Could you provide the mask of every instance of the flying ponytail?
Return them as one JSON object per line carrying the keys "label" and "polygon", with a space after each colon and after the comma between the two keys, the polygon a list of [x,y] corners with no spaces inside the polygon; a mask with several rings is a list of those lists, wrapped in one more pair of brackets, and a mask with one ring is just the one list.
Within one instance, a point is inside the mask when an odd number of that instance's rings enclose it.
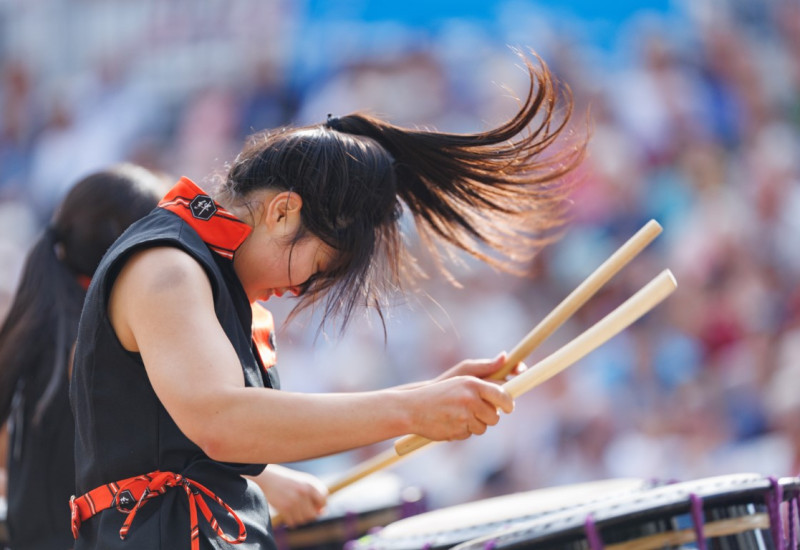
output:
{"label": "flying ponytail", "polygon": [[325,297],[322,313],[323,323],[334,314],[342,314],[342,331],[353,311],[359,306],[372,306],[380,313],[383,299],[420,274],[417,265],[404,244],[399,220],[404,204],[413,216],[421,238],[431,252],[441,272],[449,276],[445,261],[460,249],[498,268],[521,274],[537,250],[557,238],[568,217],[569,174],[585,156],[586,139],[577,139],[567,130],[573,106],[568,87],[561,88],[540,58],[537,64],[522,55],[530,77],[530,88],[517,113],[505,124],[476,134],[456,134],[406,129],[365,114],[331,117],[323,124],[261,132],[251,137],[230,167],[217,197],[225,204],[249,205],[249,194],[260,189],[292,190],[302,198],[302,228],[294,241],[313,235],[337,252],[328,268],[308,281],[295,313]]}
{"label": "flying ponytail", "polygon": [[[499,127],[475,134],[456,134],[404,129],[364,114],[354,114],[342,117],[329,117],[325,125],[334,131],[372,138],[392,155],[397,179],[397,194],[414,216],[421,236],[432,251],[437,250],[437,240],[441,240],[497,267],[512,271],[528,260],[543,246],[557,238],[568,216],[570,182],[566,177],[581,161],[585,152],[586,141],[558,142],[565,136],[573,106],[570,90],[565,87],[562,92],[544,62],[537,57],[539,67],[523,56],[530,78],[530,88],[516,115]],[[563,113],[559,113],[559,98],[564,100]],[[434,252],[434,257],[440,260],[442,255]],[[486,251],[487,244],[496,254]]]}

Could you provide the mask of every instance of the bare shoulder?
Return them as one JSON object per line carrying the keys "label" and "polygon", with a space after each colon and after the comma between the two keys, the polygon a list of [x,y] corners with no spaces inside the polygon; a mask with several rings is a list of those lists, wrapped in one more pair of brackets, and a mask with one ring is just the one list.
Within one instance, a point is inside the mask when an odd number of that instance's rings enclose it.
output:
{"label": "bare shoulder", "polygon": [[208,283],[208,278],[202,267],[194,258],[184,251],[178,248],[166,246],[145,249],[136,253],[127,261],[115,283],[115,287],[119,284],[151,294],[157,294],[174,291],[186,286]]}
{"label": "bare shoulder", "polygon": [[165,246],[149,248],[135,253],[124,265],[113,285],[109,301],[109,317],[120,341],[127,350],[138,351],[134,334],[137,325],[152,324],[156,317],[164,318],[174,314],[185,314],[192,304],[204,305],[212,301],[211,285],[204,269],[192,256],[178,248]]}

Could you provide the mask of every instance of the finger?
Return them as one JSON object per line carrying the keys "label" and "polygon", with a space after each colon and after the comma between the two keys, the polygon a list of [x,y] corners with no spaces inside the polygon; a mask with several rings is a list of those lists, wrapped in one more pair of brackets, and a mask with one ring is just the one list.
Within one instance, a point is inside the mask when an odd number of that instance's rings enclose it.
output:
{"label": "finger", "polygon": [[295,523],[295,526],[305,524],[310,522],[316,519],[317,515],[316,510],[311,506],[310,501],[302,505],[298,505],[294,515],[293,514],[293,519]]}
{"label": "finger", "polygon": [[525,372],[528,368],[524,362],[521,362],[514,366],[514,367],[509,373],[506,377],[506,381]]}
{"label": "finger", "polygon": [[469,430],[472,435],[481,435],[485,433],[487,429],[487,425],[484,423],[476,419],[470,422],[470,426]]}
{"label": "finger", "polygon": [[303,523],[307,523],[316,520],[318,513],[318,509],[309,502],[309,506],[306,510],[305,508],[304,511]]}
{"label": "finger", "polygon": [[507,355],[505,351],[502,351],[493,359],[488,362],[487,367],[486,374],[482,377],[486,377],[490,376],[502,368],[505,364]]}
{"label": "finger", "polygon": [[326,505],[327,501],[327,494],[318,491],[314,491],[312,495],[312,502],[318,513]]}
{"label": "finger", "polygon": [[484,402],[475,412],[475,419],[483,425],[496,425],[499,421],[499,415],[496,407]]}
{"label": "finger", "polygon": [[466,421],[459,425],[462,427],[451,436],[450,440],[464,440],[470,437],[472,433],[471,421]]}
{"label": "finger", "polygon": [[471,361],[471,374],[478,378],[485,378],[489,377],[504,366],[506,356],[505,352],[502,352],[492,359],[486,359],[474,361]]}
{"label": "finger", "polygon": [[485,383],[480,386],[479,394],[483,400],[493,405],[496,409],[498,408],[502,410],[507,414],[512,412],[514,408],[514,404],[513,399],[507,391],[501,386],[494,385],[489,383]]}

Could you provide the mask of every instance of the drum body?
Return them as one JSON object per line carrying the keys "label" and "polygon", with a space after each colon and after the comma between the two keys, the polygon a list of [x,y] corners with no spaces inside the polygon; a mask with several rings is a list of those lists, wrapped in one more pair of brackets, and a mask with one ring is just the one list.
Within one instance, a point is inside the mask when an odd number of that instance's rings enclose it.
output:
{"label": "drum body", "polygon": [[482,500],[432,511],[392,523],[378,532],[348,543],[347,550],[415,550],[424,548],[430,550],[450,548],[460,543],[480,537],[514,525],[590,502],[602,501],[607,498],[639,492],[649,487],[649,483],[640,479],[613,479],[579,484],[541,489]]}
{"label": "drum body", "polygon": [[416,488],[403,485],[399,477],[388,473],[376,473],[330,496],[324,513],[317,521],[293,528],[279,527],[275,529],[275,537],[279,550],[341,550],[346,542],[362,536],[373,530],[425,511],[425,505],[422,492]]}
{"label": "drum body", "polygon": [[658,486],[641,492],[581,506],[497,531],[456,546],[455,550],[514,549],[532,548],[541,549],[565,549],[644,550],[662,548],[768,549],[797,548],[797,504],[800,487],[800,478],[766,478],[758,474],[736,474]]}

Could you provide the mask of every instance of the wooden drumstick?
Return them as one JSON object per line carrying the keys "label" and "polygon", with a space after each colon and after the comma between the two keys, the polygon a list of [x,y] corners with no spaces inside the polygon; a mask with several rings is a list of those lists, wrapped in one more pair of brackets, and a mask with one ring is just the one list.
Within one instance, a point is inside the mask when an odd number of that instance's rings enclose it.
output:
{"label": "wooden drumstick", "polygon": [[663,231],[659,223],[654,220],[650,220],[576,288],[537,325],[523,339],[508,355],[502,367],[487,378],[495,380],[503,380],[515,366],[526,358],[537,347],[569,318],[617,273],[635,257]]}
{"label": "wooden drumstick", "polygon": [[[677,283],[670,270],[665,270],[608,315],[570,342],[526,371],[505,383],[503,387],[514,399],[537,386],[573,364],[626,328],[653,308],[675,290]],[[395,441],[394,448],[398,455],[403,455],[427,445],[432,440],[416,435],[409,435]]]}
{"label": "wooden drumstick", "polygon": [[[505,384],[504,388],[515,397],[550,378],[562,370],[588,353],[634,322],[657,304],[676,288],[676,283],[670,272],[666,270],[637,293],[598,323],[570,343]],[[355,466],[336,481],[328,486],[330,495],[380,470],[391,466],[429,443],[439,443],[417,436],[408,436],[397,440],[396,445]],[[522,343],[514,349],[524,348]],[[396,448],[403,444],[402,450]]]}
{"label": "wooden drumstick", "polygon": [[[535,348],[558,328],[604,285],[662,232],[662,227],[654,220],[650,220],[576,288],[534,328],[524,338],[508,355],[502,367],[488,378],[497,380],[504,379],[515,366],[529,355]],[[336,481],[327,486],[330,495],[378,471],[391,466],[409,454],[413,449],[405,449],[400,455],[393,447],[355,466]],[[408,436],[397,441],[396,445],[404,441],[419,436]],[[277,517],[272,520],[278,524],[281,518]],[[427,440],[418,449],[431,441]]]}

